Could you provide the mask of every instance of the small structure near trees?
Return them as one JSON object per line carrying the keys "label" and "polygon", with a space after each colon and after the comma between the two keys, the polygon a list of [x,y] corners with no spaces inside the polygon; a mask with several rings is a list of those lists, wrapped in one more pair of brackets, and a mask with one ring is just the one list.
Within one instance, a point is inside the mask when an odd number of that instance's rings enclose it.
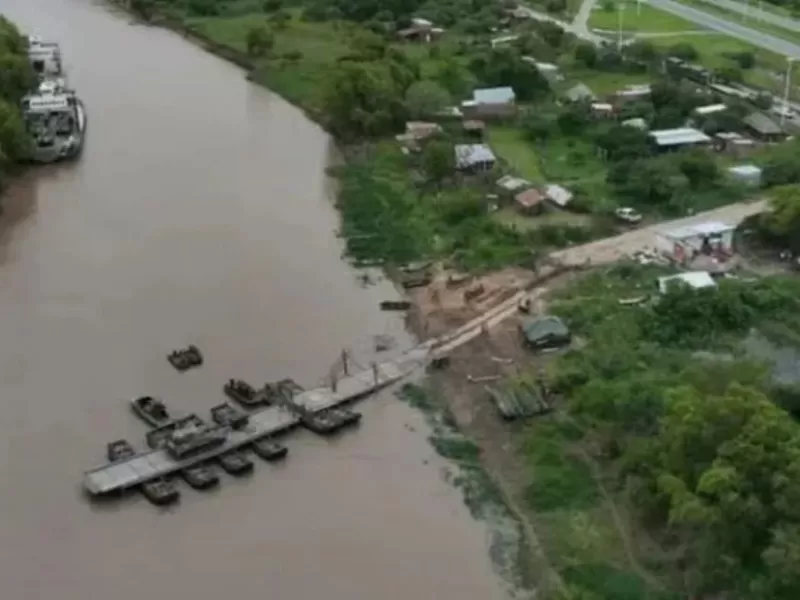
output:
{"label": "small structure near trees", "polygon": [[484,172],[492,169],[496,163],[496,157],[490,148],[484,144],[459,144],[454,147],[456,166],[457,170],[473,172]]}
{"label": "small structure near trees", "polygon": [[492,118],[505,118],[514,116],[517,112],[516,99],[516,95],[513,88],[509,87],[498,87],[494,88],[474,89],[472,100],[462,102],[461,109],[463,114],[468,120]]}
{"label": "small structure near trees", "polygon": [[781,141],[786,137],[786,133],[771,119],[764,112],[753,112],[744,118],[742,122],[749,132],[757,138],[763,141],[774,142]]}
{"label": "small structure near trees", "polygon": [[716,256],[720,258],[729,258],[733,253],[733,237],[735,226],[715,221],[710,221],[670,231],[659,233],[656,240],[656,246],[663,255],[675,262],[681,264],[687,264],[701,254]]}
{"label": "small structure near trees", "polygon": [[569,345],[571,341],[571,334],[568,328],[561,319],[555,316],[547,316],[538,318],[531,318],[523,320],[520,325],[520,330],[524,343],[529,347],[536,350],[542,350],[560,348]]}

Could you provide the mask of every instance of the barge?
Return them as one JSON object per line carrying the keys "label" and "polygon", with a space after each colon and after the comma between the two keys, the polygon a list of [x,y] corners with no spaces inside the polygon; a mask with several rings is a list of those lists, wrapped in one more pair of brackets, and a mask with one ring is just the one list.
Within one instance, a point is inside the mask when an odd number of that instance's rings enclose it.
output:
{"label": "barge", "polygon": [[[193,447],[191,452],[174,452],[166,441],[146,452],[121,459],[88,470],[84,473],[83,486],[91,496],[100,496],[135,487],[147,482],[164,481],[164,477],[195,465],[201,465],[226,453],[256,444],[266,444],[270,437],[301,424],[301,419],[297,412],[282,406],[269,406],[249,413],[247,426],[238,430],[219,425],[211,428],[212,443],[206,443]],[[338,381],[335,391],[326,387],[302,392],[291,399],[291,404],[302,408],[306,415],[315,415],[375,392],[402,379],[427,362],[430,349],[424,346],[413,349],[396,359],[377,365],[370,369],[347,376]],[[149,432],[150,439],[160,429],[175,427],[174,422]],[[194,414],[186,418],[203,422]]]}
{"label": "barge", "polygon": [[254,454],[265,460],[270,462],[282,459],[286,457],[288,453],[288,448],[282,444],[274,441],[269,437],[265,437],[252,443],[252,447]]}
{"label": "barge", "polygon": [[[179,499],[180,493],[171,482],[163,478],[158,478],[141,483],[141,492],[150,502],[156,505],[165,505],[173,503]],[[130,443],[125,440],[121,439],[107,444],[107,457],[109,461],[116,462],[128,460],[135,456],[135,452]]]}
{"label": "barge", "polygon": [[233,450],[220,455],[217,458],[220,465],[225,471],[231,475],[238,476],[244,475],[252,472],[254,468],[254,463],[238,450]]}

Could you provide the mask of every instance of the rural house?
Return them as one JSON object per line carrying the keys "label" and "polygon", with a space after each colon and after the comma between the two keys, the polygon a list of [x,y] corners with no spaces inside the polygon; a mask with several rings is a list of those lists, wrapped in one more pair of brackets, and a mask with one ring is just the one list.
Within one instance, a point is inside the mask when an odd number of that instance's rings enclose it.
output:
{"label": "rural house", "polygon": [[490,148],[483,144],[458,144],[454,148],[457,169],[464,171],[475,172],[484,172],[492,169],[496,162],[496,157]]}
{"label": "rural house", "polygon": [[514,198],[515,202],[520,213],[529,216],[538,214],[542,211],[546,197],[542,192],[534,188],[530,188],[517,194]]}
{"label": "rural house", "polygon": [[658,233],[656,241],[656,246],[660,252],[670,259],[678,263],[685,264],[690,262],[700,254],[715,255],[722,257],[729,256],[733,253],[733,235],[735,227],[721,222],[710,221],[674,230]]}
{"label": "rural house", "polygon": [[558,207],[563,209],[567,208],[573,198],[573,193],[561,186],[556,184],[550,184],[544,187],[544,195],[549,201]]}
{"label": "rural house", "polygon": [[586,85],[582,83],[579,83],[574,86],[565,92],[565,97],[571,102],[592,102],[598,99],[597,98],[591,89]]}
{"label": "rural house", "polygon": [[406,41],[429,43],[434,40],[439,38],[444,33],[444,29],[434,27],[432,22],[428,20],[420,18],[412,18],[410,27],[397,31],[397,36]]}
{"label": "rural house", "polygon": [[764,112],[754,112],[743,119],[742,123],[753,136],[762,141],[780,141],[786,137],[785,132],[771,119]]}
{"label": "rural house", "polygon": [[502,118],[514,116],[517,111],[515,91],[510,87],[498,87],[496,88],[487,88],[474,90],[472,100],[462,102],[461,109],[465,117],[469,120],[492,118]]}
{"label": "rural house", "polygon": [[701,131],[693,128],[675,128],[677,129],[660,130],[650,131],[649,136],[657,151],[662,152],[683,149],[693,147],[700,147],[709,145],[712,141],[710,137]]}

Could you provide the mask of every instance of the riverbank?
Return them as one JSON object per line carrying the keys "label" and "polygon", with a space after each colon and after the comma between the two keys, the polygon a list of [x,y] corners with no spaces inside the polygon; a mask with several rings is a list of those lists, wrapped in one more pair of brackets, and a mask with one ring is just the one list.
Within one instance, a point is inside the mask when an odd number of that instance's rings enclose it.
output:
{"label": "riverbank", "polygon": [[0,193],[6,186],[9,178],[19,174],[22,160],[27,156],[30,142],[23,120],[20,105],[21,97],[35,87],[36,78],[28,58],[28,50],[27,41],[13,23],[0,14],[0,61],[3,65],[3,77],[0,86],[0,147],[2,156],[0,160]]}

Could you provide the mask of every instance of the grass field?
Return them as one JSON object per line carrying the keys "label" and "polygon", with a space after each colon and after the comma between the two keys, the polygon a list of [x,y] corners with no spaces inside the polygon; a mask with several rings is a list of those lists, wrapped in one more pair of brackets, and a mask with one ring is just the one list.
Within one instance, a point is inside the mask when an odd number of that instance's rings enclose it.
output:
{"label": "grass field", "polygon": [[657,33],[663,33],[693,31],[698,29],[694,23],[662,11],[643,3],[639,6],[634,2],[621,2],[607,5],[610,9],[613,5],[613,10],[607,10],[605,6],[594,10],[590,16],[588,23],[589,27],[599,29],[611,31],[617,31],[620,25],[620,3],[624,8],[621,12],[622,21],[621,28],[624,32]]}
{"label": "grass field", "polygon": [[540,158],[532,143],[525,139],[521,130],[516,128],[505,126],[494,126],[489,129],[488,134],[489,143],[496,154],[521,176],[535,183],[544,183],[544,177],[540,168]]}

